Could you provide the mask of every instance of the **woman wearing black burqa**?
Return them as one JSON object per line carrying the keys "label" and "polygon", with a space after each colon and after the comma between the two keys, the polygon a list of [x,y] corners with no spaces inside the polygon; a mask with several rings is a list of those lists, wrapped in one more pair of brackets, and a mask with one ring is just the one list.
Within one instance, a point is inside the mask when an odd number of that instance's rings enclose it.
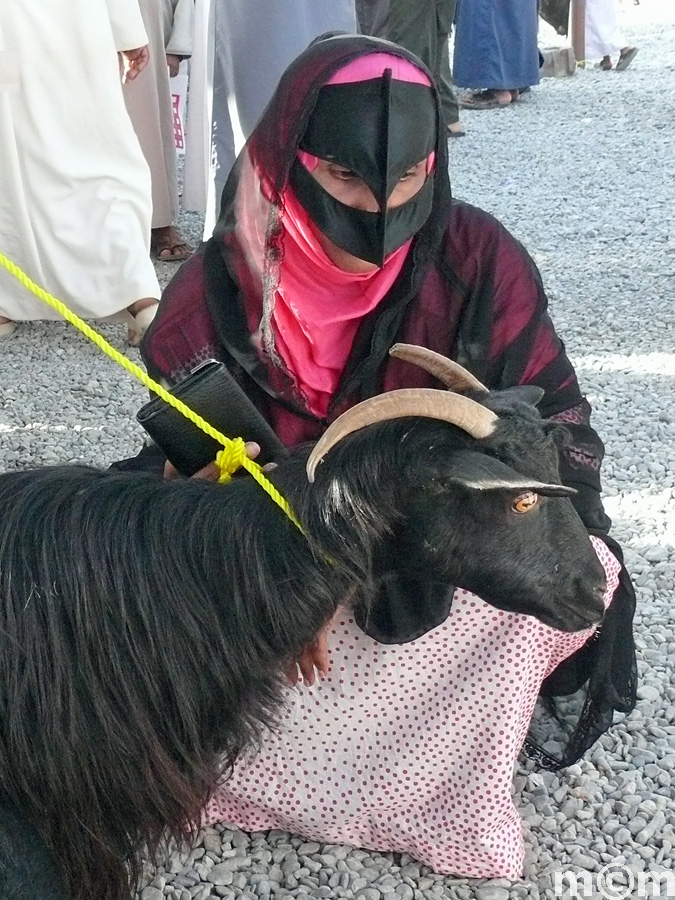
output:
{"label": "woman wearing black burqa", "polygon": [[[292,691],[279,731],[268,736],[257,757],[243,762],[210,803],[208,821],[226,818],[249,830],[279,827],[316,839],[409,853],[440,871],[477,876],[519,876],[522,864],[522,836],[509,791],[513,764],[522,746],[538,694],[544,698],[538,708],[555,712],[553,696],[577,693],[581,711],[565,700],[564,735],[544,749],[533,730],[525,745],[543,767],[556,768],[574,762],[612,722],[614,711],[628,712],[634,704],[635,664],[631,627],[635,597],[601,504],[599,471],[604,447],[589,423],[590,409],[550,320],[540,274],[524,248],[490,214],[451,198],[445,134],[437,94],[426,69],[414,56],[391,44],[362,36],[329,36],[316,42],[290,66],[228,179],[214,236],[176,273],[141,348],[151,374],[176,382],[207,357],[223,360],[285,445],[315,439],[342,410],[364,398],[399,387],[441,387],[431,374],[387,355],[396,341],[424,346],[459,361],[491,389],[529,383],[543,388],[541,415],[567,427],[571,442],[561,453],[562,481],[578,489],[574,501],[606,568],[613,598],[600,630],[564,636],[529,617],[504,613],[459,590],[450,598],[448,617],[412,642],[394,613],[388,643],[380,643],[346,615],[332,623],[329,673],[316,684]],[[552,737],[549,718],[543,741]]]}

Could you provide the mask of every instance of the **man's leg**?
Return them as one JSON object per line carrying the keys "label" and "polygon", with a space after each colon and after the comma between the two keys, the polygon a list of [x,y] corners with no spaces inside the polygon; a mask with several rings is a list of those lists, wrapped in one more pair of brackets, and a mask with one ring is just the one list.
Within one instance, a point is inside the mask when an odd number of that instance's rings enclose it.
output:
{"label": "man's leg", "polygon": [[459,116],[457,98],[455,94],[450,73],[448,40],[454,17],[456,0],[376,0],[372,33],[402,46],[419,57],[431,71],[440,93],[443,115],[447,126],[455,133],[463,133],[458,126]]}
{"label": "man's leg", "polygon": [[389,0],[388,14],[382,31],[378,35],[402,46],[419,57],[431,71],[437,81],[440,70],[440,62],[438,49],[436,11],[434,0]]}
{"label": "man's leg", "polygon": [[457,0],[436,0],[438,38],[440,45],[440,55],[439,74],[437,79],[441,100],[443,112],[448,128],[456,134],[462,132],[459,122],[459,106],[457,96],[454,89],[449,62],[449,39],[454,21]]}

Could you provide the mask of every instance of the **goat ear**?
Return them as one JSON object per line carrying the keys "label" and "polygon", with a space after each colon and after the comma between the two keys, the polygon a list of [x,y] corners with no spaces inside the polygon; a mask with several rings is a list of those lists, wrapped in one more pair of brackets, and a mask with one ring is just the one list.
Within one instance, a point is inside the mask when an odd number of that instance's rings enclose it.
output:
{"label": "goat ear", "polygon": [[452,456],[449,469],[444,476],[452,482],[473,490],[486,491],[502,490],[507,491],[531,491],[546,496],[566,496],[576,494],[575,489],[554,483],[545,483],[521,474],[500,461],[481,453],[470,451],[460,451]]}
{"label": "goat ear", "polygon": [[356,623],[364,632],[378,642],[385,644],[404,644],[419,638],[445,621],[449,614],[455,588],[451,585],[426,578],[389,571],[385,573],[377,580],[375,596],[369,607],[362,603],[355,606],[353,611]]}
{"label": "goat ear", "polygon": [[[495,402],[499,402],[500,409],[502,405],[508,406],[515,402],[525,403],[532,406],[537,406],[542,399],[545,393],[544,389],[535,385],[518,385],[493,392],[492,398]],[[501,401],[505,401],[504,405]]]}

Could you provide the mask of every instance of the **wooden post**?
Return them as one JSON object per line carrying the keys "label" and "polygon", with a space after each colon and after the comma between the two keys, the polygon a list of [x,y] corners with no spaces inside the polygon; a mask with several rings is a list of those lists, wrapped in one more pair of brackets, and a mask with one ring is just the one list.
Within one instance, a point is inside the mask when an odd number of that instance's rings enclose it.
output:
{"label": "wooden post", "polygon": [[583,68],[585,67],[585,22],[586,0],[571,0],[570,11],[570,15],[571,21],[570,26],[571,40],[577,65]]}

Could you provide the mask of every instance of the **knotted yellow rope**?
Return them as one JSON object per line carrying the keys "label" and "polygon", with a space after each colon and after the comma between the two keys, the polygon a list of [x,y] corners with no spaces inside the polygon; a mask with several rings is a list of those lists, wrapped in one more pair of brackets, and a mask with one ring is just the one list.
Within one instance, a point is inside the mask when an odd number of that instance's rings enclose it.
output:
{"label": "knotted yellow rope", "polygon": [[246,455],[244,439],[239,437],[234,440],[226,437],[200,416],[149,376],[138,366],[111,345],[97,332],[75,314],[64,304],[35,283],[15,264],[0,252],[0,264],[28,290],[55,310],[65,319],[87,337],[107,355],[153,392],[191,421],[204,432],[224,447],[216,456],[216,464],[220,471],[219,482],[228,482],[235,471],[242,466],[282,510],[299,530],[304,531],[287,501],[266,477],[260,465]]}
{"label": "knotted yellow rope", "polygon": [[245,442],[241,437],[230,440],[229,445],[218,452],[215,462],[220,472],[219,483],[223,483],[231,480],[231,474],[244,465],[244,461],[247,457]]}

